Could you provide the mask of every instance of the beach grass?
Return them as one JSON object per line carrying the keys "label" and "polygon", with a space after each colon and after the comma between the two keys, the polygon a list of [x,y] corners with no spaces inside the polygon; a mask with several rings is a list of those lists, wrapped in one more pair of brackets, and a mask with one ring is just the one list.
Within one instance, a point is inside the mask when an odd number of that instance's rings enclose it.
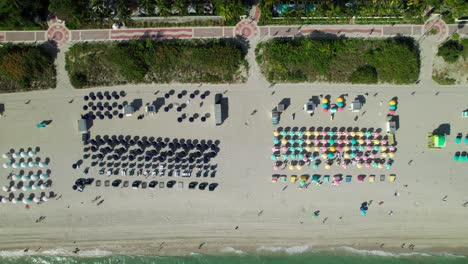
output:
{"label": "beach grass", "polygon": [[20,44],[7,44],[0,47],[0,93],[21,92],[46,89],[55,88],[56,84],[56,71],[54,63],[54,52],[45,44],[40,45]]}
{"label": "beach grass", "polygon": [[399,37],[395,38],[368,40],[364,39],[311,39],[307,38],[299,39],[273,39],[259,44],[256,51],[257,61],[260,65],[263,73],[269,82],[314,82],[318,81],[338,83],[378,83],[407,84],[414,83],[418,79],[420,66],[419,49],[413,38]]}
{"label": "beach grass", "polygon": [[103,42],[93,43],[79,43],[72,46],[66,55],[66,66],[72,85],[76,88],[133,83],[169,83],[173,82],[186,83],[231,83],[242,82],[245,69],[245,54],[240,43],[233,40],[167,40],[161,41],[145,39],[126,42],[107,43]]}

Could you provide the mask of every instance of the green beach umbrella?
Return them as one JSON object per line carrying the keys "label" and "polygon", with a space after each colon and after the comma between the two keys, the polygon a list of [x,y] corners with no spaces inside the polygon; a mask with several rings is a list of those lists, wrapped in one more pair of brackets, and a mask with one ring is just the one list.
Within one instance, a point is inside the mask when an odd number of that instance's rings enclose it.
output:
{"label": "green beach umbrella", "polygon": [[274,160],[276,160],[277,156],[273,154],[272,156],[271,154],[271,159]]}
{"label": "green beach umbrella", "polygon": [[351,139],[351,144],[354,145],[356,144],[356,139],[352,138],[354,139]]}
{"label": "green beach umbrella", "polygon": [[292,154],[290,155],[291,159],[296,159],[296,154]]}
{"label": "green beach umbrella", "polygon": [[287,154],[283,154],[282,157],[285,161],[286,160],[288,159],[288,155]]}

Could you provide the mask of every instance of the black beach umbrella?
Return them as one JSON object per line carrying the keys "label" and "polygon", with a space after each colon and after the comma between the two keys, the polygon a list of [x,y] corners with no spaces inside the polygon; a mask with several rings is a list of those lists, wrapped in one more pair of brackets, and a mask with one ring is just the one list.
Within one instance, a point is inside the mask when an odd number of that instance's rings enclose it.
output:
{"label": "black beach umbrella", "polygon": [[90,107],[94,106],[94,103],[90,101],[89,103],[88,101],[88,106]]}
{"label": "black beach umbrella", "polygon": [[206,121],[206,118],[205,117],[201,117],[201,121],[204,122]]}
{"label": "black beach umbrella", "polygon": [[97,109],[97,107],[96,106],[92,106],[91,110],[92,109],[94,111],[98,110]]}
{"label": "black beach umbrella", "polygon": [[195,97],[195,94],[193,93],[192,93],[188,96],[192,99],[196,98]]}
{"label": "black beach umbrella", "polygon": [[103,117],[105,116],[101,115],[100,114],[99,119],[103,120],[105,118]]}
{"label": "black beach umbrella", "polygon": [[88,106],[85,105],[82,107],[83,111],[84,111],[88,110]]}
{"label": "black beach umbrella", "polygon": [[123,105],[120,104],[117,106],[118,110],[122,110],[123,109]]}
{"label": "black beach umbrella", "polygon": [[194,120],[193,116],[192,118],[191,116],[189,119],[189,122],[193,122]]}
{"label": "black beach umbrella", "polygon": [[120,90],[120,95],[121,97],[125,97],[126,96],[126,92],[122,90],[121,92]]}
{"label": "black beach umbrella", "polygon": [[84,95],[86,96],[83,97],[84,101],[88,101],[89,100],[89,96]]}
{"label": "black beach umbrella", "polygon": [[168,93],[167,93],[164,95],[165,99],[169,99],[170,98],[170,94]]}

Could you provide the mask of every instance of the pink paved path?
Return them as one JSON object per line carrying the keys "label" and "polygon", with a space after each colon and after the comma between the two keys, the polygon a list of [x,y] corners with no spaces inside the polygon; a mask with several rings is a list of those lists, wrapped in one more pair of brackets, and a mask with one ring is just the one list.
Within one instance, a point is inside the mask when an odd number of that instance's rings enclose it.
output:
{"label": "pink paved path", "polygon": [[[209,38],[215,38],[232,37],[243,32],[239,32],[239,27],[185,27],[181,28],[141,28],[114,30],[110,29],[82,30],[69,30],[69,35],[65,38],[61,38],[62,42],[117,40],[125,40],[141,38],[168,39]],[[393,26],[387,25],[308,25],[306,26],[263,26],[257,27],[259,32],[249,31],[251,36],[270,37],[305,36],[316,33],[343,34],[351,36],[392,36],[396,35],[419,36],[424,32],[424,25],[397,25]],[[47,31],[0,31],[0,42],[42,42],[48,39]],[[467,27],[457,29],[457,25],[447,25],[451,34],[457,30],[461,34],[468,34]],[[439,28],[439,23],[434,26]]]}

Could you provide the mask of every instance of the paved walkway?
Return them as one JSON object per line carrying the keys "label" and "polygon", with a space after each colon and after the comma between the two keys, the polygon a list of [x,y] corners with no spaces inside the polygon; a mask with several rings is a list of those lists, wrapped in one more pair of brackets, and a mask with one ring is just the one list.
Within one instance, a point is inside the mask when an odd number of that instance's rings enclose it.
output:
{"label": "paved walkway", "polygon": [[463,35],[468,35],[468,27],[458,27],[458,25],[445,25],[442,20],[438,20],[435,24],[417,25],[308,25],[268,26],[257,26],[255,20],[245,19],[238,23],[235,27],[205,27],[143,28],[121,29],[116,30],[110,29],[84,30],[69,30],[62,24],[54,24],[46,31],[0,31],[0,42],[43,42],[49,40],[55,40],[59,45],[63,45],[68,42],[89,41],[124,40],[143,38],[167,39],[208,38],[230,38],[239,35],[250,38],[258,34],[260,38],[281,37],[295,37],[326,33],[346,36],[351,37],[386,37],[400,35],[418,37],[428,30],[429,26],[438,29],[440,33],[440,42],[450,34],[457,32]]}

